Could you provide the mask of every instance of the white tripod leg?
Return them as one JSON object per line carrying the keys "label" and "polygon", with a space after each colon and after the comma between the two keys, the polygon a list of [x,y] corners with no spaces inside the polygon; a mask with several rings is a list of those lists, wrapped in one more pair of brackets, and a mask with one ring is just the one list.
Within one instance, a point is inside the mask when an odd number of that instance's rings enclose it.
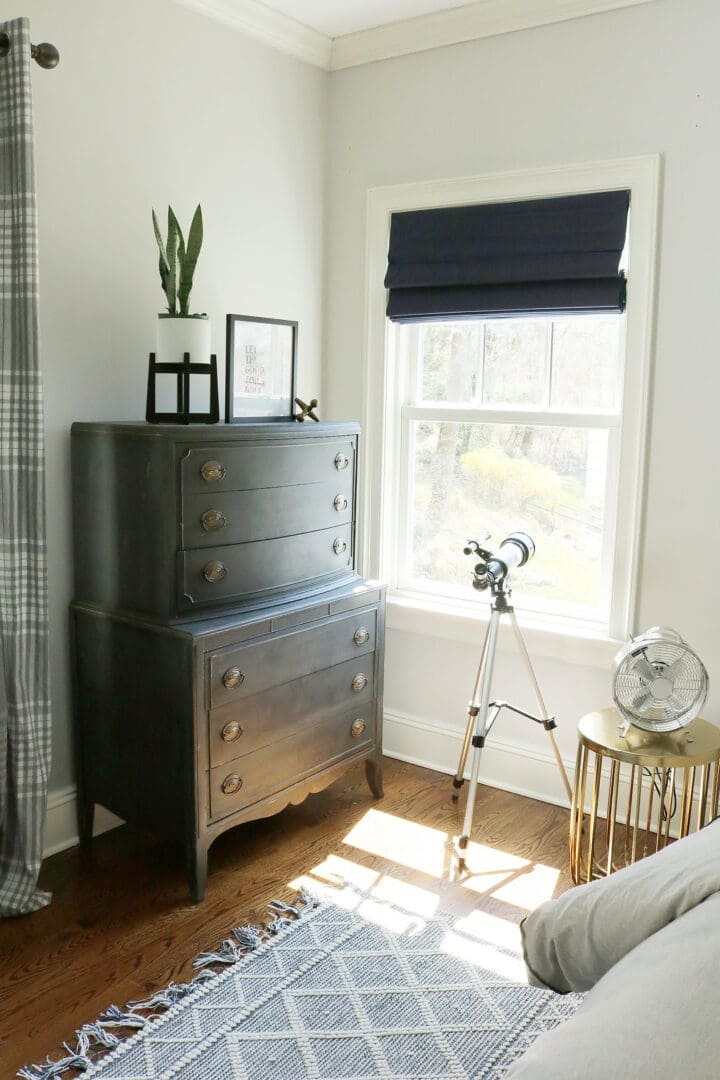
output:
{"label": "white tripod leg", "polygon": [[489,630],[489,624],[484,639],[471,700],[468,709],[468,717],[464,739],[456,773],[453,779],[453,785],[452,800],[458,802],[460,789],[464,784],[464,774],[472,738],[476,724],[476,710],[483,678],[488,648]]}
{"label": "white tripod leg", "polygon": [[479,705],[476,719],[471,772],[462,834],[458,842],[458,865],[461,872],[465,870],[465,854],[468,844],[472,826],[482,750],[487,729],[489,699],[499,624],[500,612],[492,608],[488,630],[480,690],[479,701],[473,703]]}
{"label": "white tripod leg", "polygon": [[527,648],[513,610],[509,612],[512,627],[515,635],[519,650],[524,660],[528,673],[545,726],[569,801],[572,803],[572,792],[567,774],[555,739],[553,730],[546,725],[550,720],[539,685],[532,666]]}

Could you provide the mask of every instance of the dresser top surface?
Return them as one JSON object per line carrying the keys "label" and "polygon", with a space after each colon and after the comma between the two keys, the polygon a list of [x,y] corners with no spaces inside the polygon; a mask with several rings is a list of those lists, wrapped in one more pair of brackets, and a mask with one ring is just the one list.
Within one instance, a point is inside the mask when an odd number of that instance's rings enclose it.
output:
{"label": "dresser top surface", "polygon": [[125,421],[73,422],[71,430],[73,435],[95,435],[139,437],[163,440],[178,443],[241,442],[245,441],[319,438],[358,434],[361,426],[355,421],[296,422],[288,419],[275,422],[230,424],[152,424],[142,421]]}
{"label": "dresser top surface", "polygon": [[239,636],[258,636],[282,629],[287,629],[357,608],[377,604],[387,588],[384,583],[356,576],[351,582],[299,599],[275,602],[259,608],[229,613],[211,613],[167,621],[128,612],[108,612],[94,605],[73,601],[71,609],[100,617],[110,617],[120,622],[140,625],[148,629],[154,628],[158,632],[194,639],[212,636],[215,640],[225,634],[234,639]]}

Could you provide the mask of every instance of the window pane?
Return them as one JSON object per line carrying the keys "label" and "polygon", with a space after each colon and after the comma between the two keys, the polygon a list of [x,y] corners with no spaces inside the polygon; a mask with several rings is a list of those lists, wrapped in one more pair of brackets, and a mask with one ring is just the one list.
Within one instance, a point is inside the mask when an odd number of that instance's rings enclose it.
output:
{"label": "window pane", "polygon": [[554,321],[553,333],[551,406],[555,408],[580,409],[614,409],[618,408],[619,382],[619,353],[621,316],[600,317],[584,316]]}
{"label": "window pane", "polygon": [[[427,323],[419,328],[419,388],[421,400],[466,403],[472,402],[479,394],[482,365],[483,331],[482,323],[473,321]],[[402,327],[401,332],[407,333],[408,327]]]}
{"label": "window pane", "polygon": [[473,563],[461,553],[466,540],[488,531],[493,535],[489,545],[496,549],[509,532],[524,530],[536,541],[537,555],[514,575],[515,595],[527,598],[535,608],[570,608],[597,615],[606,607],[601,570],[602,531],[609,436],[606,430],[517,425],[413,422],[413,477],[410,514],[411,542],[407,584],[436,586],[469,587]]}
{"label": "window pane", "polygon": [[523,320],[511,320],[501,319],[486,323],[484,386],[483,403],[491,405],[525,405],[540,406],[547,405],[548,393],[547,348],[550,321],[541,319]]}

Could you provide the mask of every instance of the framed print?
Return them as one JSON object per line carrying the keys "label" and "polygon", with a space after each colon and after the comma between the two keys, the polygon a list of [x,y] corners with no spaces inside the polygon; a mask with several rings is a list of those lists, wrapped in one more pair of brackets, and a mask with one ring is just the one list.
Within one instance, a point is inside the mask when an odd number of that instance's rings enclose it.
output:
{"label": "framed print", "polygon": [[227,318],[226,361],[226,423],[292,420],[296,385],[297,322],[229,314]]}

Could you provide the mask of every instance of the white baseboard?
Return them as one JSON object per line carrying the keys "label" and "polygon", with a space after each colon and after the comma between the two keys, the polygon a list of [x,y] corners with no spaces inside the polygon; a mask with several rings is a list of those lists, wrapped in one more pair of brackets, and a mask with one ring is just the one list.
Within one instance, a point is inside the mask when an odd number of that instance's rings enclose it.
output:
{"label": "white baseboard", "polygon": [[[480,779],[483,784],[570,809],[553,753],[544,754],[493,735],[482,753]],[[456,772],[464,733],[440,724],[398,713],[385,712],[384,717],[383,751],[387,756],[451,775]],[[621,774],[615,821],[624,824],[630,794],[628,777]],[[608,779],[606,766],[601,779],[598,818],[606,818]],[[588,779],[586,787],[585,810],[589,813],[594,769],[592,759],[588,767]],[[700,793],[696,784],[693,802],[691,830],[697,826]],[[575,762],[563,757],[570,784],[574,784]],[[679,813],[671,819],[670,835],[677,838],[679,831]],[[641,829],[646,819],[647,799],[643,793],[640,817]],[[469,767],[465,772],[465,778],[469,778]]]}
{"label": "white baseboard", "polygon": [[[568,806],[554,758],[494,737],[483,753],[482,780],[486,784],[543,801]],[[388,756],[451,775],[455,773],[463,735],[453,729],[401,714],[385,712],[383,752]],[[49,793],[45,831],[44,858],[79,844],[76,810],[76,789],[74,785]],[[124,823],[117,817],[101,807],[96,806],[94,834],[98,835]],[[568,772],[572,777],[572,765],[566,761]]]}
{"label": "white baseboard", "polygon": [[[481,767],[481,783],[548,803],[568,808],[568,802],[555,759],[551,752],[543,753],[493,735],[483,751]],[[439,723],[395,712],[384,712],[383,751],[385,755],[452,776],[456,770],[464,733]],[[78,844],[75,786],[70,786],[50,793],[47,810],[44,853],[46,857]],[[98,805],[95,816],[94,834],[98,835],[123,824],[122,820]],[[627,803],[627,782],[621,779],[617,820],[624,821],[622,809]],[[575,762],[564,758],[564,764],[572,785]],[[600,806],[606,806],[606,785],[602,782]],[[593,772],[591,763],[588,775],[591,781]],[[670,835],[677,835],[674,824]]]}
{"label": "white baseboard", "polygon": [[[43,857],[47,857],[77,845],[79,841],[77,822],[77,795],[75,785],[50,792],[48,797],[45,829]],[[94,835],[98,835],[123,824],[122,820],[98,805],[95,812]]]}
{"label": "white baseboard", "polygon": [[[494,735],[483,751],[481,774],[482,783],[542,801],[567,807],[568,802],[555,759],[551,752],[544,754],[513,743]],[[464,733],[452,728],[395,712],[384,712],[383,752],[388,756],[451,775],[455,775]],[[572,784],[575,762],[563,760]]]}

